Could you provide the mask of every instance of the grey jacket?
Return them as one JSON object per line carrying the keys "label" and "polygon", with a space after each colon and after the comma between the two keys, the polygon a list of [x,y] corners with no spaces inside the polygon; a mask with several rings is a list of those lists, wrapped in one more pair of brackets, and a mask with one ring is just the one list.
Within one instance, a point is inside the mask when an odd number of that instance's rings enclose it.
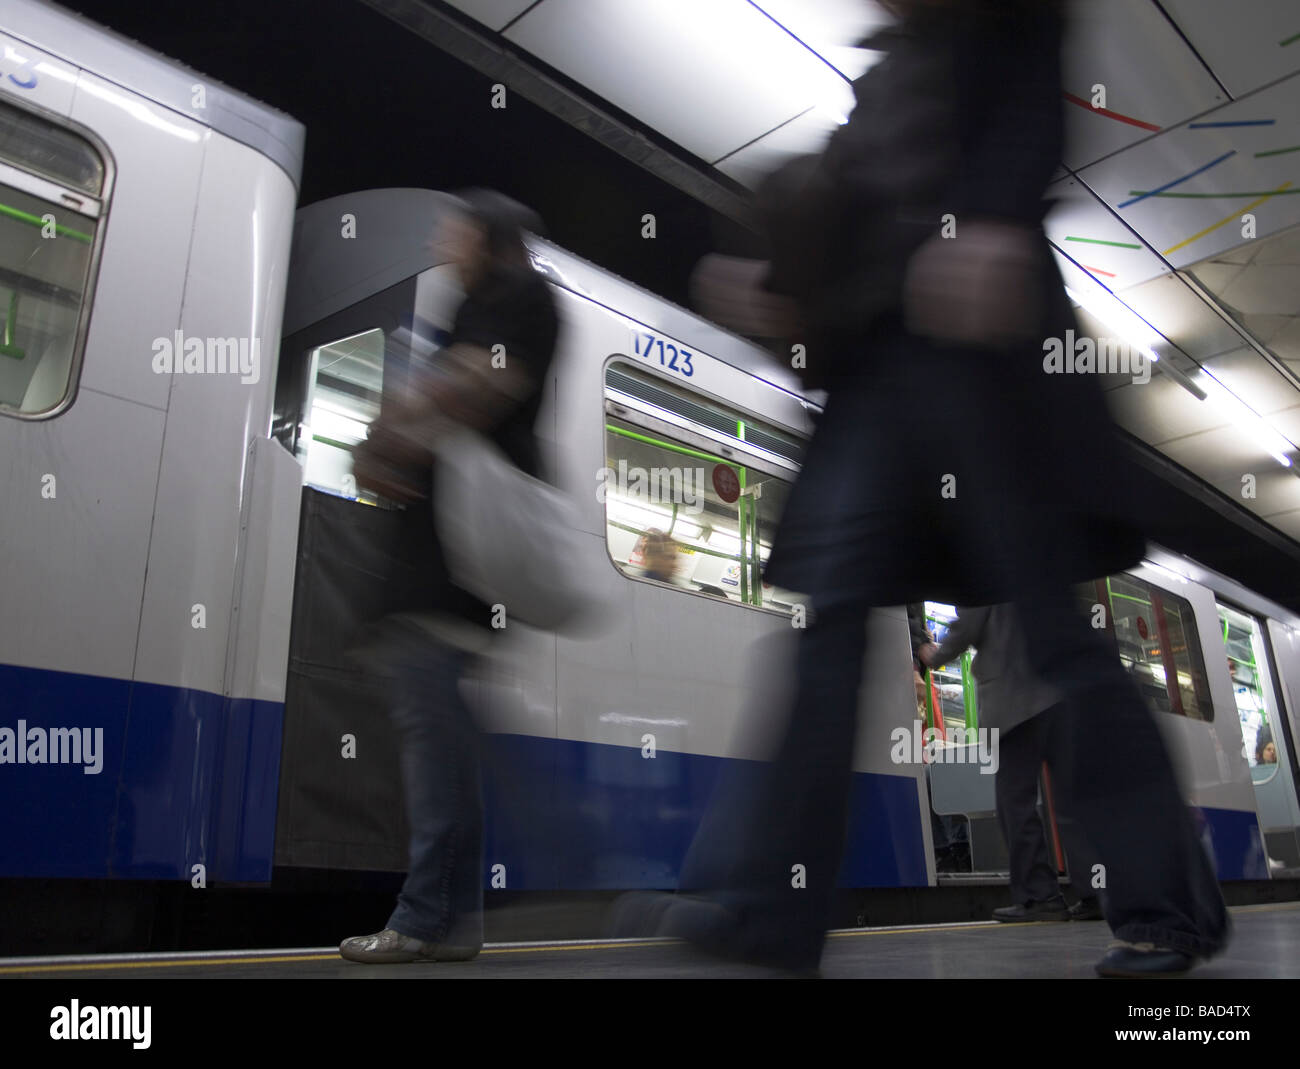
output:
{"label": "grey jacket", "polygon": [[972,670],[978,685],[978,725],[1007,732],[1061,701],[1063,697],[1056,688],[1036,676],[1030,668],[1027,643],[1013,606],[1004,604],[979,608],[961,607],[936,655],[934,664],[946,664],[956,659],[968,646],[977,646],[978,652],[972,664]]}

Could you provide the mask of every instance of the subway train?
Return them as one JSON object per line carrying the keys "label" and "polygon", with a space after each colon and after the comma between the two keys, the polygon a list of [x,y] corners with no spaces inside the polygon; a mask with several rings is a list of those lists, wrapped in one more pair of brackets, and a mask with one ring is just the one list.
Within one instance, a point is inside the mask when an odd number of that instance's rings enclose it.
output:
{"label": "subway train", "polygon": [[[381,610],[403,562],[393,540],[399,513],[355,483],[350,454],[389,395],[435,356],[457,306],[457,286],[426,241],[448,198],[420,189],[368,190],[295,209],[304,132],[292,119],[53,6],[11,0],[0,24],[0,303],[6,314],[0,357],[0,582],[7,596],[0,618],[0,875],[266,885],[278,869],[402,871],[406,855],[394,740],[355,642],[359,624]],[[729,764],[762,756],[764,712],[778,702],[803,610],[799,597],[764,583],[761,566],[820,407],[791,371],[763,350],[537,237],[529,252],[555,294],[562,332],[538,427],[550,476],[575,504],[574,553],[606,613],[587,633],[551,635],[509,622],[467,692],[488,732],[487,835],[485,886],[523,891],[672,887],[715,782]],[[1080,592],[1154,710],[1221,879],[1268,879],[1300,867],[1293,753],[1300,682],[1300,617],[1196,563],[1153,546],[1141,565]],[[938,882],[931,811],[967,818],[976,873],[1000,870],[992,808],[995,749],[978,741],[978,702],[965,664],[937,673],[925,712],[918,711],[904,608],[872,614],[843,886],[922,887]],[[927,607],[940,631],[953,607]]]}

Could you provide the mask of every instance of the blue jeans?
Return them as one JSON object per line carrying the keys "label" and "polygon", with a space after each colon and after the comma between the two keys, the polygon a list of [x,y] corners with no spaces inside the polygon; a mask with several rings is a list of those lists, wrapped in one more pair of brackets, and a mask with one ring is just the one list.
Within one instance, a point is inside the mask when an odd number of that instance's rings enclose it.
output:
{"label": "blue jeans", "polygon": [[421,941],[459,946],[481,946],[483,934],[482,913],[483,820],[479,733],[459,692],[459,681],[470,655],[438,642],[410,622],[388,620],[382,627],[382,670],[387,677],[391,716],[398,735],[400,759],[410,834],[410,869],[387,927]]}

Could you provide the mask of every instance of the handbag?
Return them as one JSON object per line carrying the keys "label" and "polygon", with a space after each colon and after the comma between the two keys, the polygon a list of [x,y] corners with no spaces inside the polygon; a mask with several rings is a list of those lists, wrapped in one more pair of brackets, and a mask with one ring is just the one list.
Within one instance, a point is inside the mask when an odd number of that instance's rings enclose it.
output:
{"label": "handbag", "polygon": [[434,447],[436,462],[434,504],[436,529],[455,583],[489,605],[504,605],[507,617],[547,631],[574,625],[597,608],[596,583],[583,581],[578,516],[566,494],[542,480],[531,477],[512,464],[501,450],[478,432],[458,424],[439,437]]}

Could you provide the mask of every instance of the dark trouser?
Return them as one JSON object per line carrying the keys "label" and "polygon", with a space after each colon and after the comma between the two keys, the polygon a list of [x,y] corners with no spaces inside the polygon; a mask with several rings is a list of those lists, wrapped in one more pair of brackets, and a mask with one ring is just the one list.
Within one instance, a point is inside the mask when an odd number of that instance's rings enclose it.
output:
{"label": "dark trouser", "polygon": [[[1063,808],[1074,815],[1105,866],[1106,917],[1117,937],[1208,955],[1224,946],[1229,924],[1215,875],[1198,840],[1155,723],[1115,658],[1063,593],[1057,597],[1029,598],[1020,604],[1035,669],[1067,695],[1063,706],[1042,717],[1047,734],[1047,753]],[[772,763],[745,769],[708,814],[684,866],[682,888],[708,889],[741,918],[736,946],[780,953],[794,964],[815,963],[821,949],[843,850],[857,716],[857,695],[864,655],[866,606],[841,605],[822,610],[800,639],[795,705],[779,751]]]}
{"label": "dark trouser", "polygon": [[[1009,852],[1011,898],[1014,903],[1027,904],[1054,899],[1060,894],[1056,865],[1052,860],[1037,807],[1039,771],[1048,754],[1049,724],[1058,706],[999,735],[999,767],[996,780],[996,799],[998,820]],[[1057,798],[1057,824],[1066,848],[1071,880],[1075,893],[1082,899],[1095,897],[1099,891],[1091,886],[1095,856],[1078,826],[1062,808]]]}
{"label": "dark trouser", "polygon": [[391,623],[384,628],[384,652],[390,688],[391,716],[399,737],[401,768],[410,832],[410,869],[387,927],[423,941],[475,947],[482,944],[482,896],[483,830],[479,733],[459,692],[459,680],[469,656],[429,637],[411,624]]}

